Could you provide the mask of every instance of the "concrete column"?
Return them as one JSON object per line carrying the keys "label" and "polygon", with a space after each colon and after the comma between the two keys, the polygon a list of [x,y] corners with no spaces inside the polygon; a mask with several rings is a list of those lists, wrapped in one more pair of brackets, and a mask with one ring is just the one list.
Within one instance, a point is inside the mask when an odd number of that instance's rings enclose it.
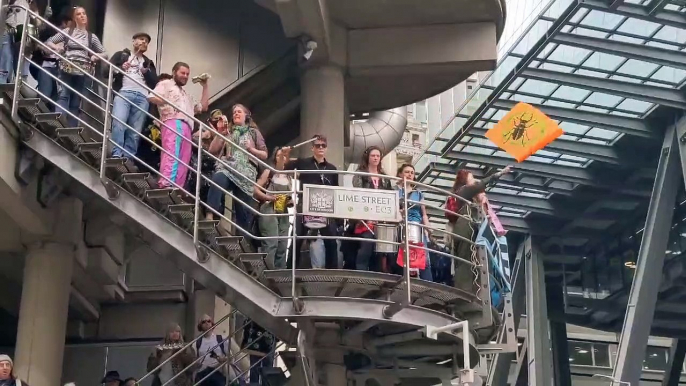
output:
{"label": "concrete column", "polygon": [[61,379],[71,284],[74,256],[74,246],[65,243],[48,242],[31,245],[26,257],[21,298],[15,359],[17,376],[34,386],[52,386]]}
{"label": "concrete column", "polygon": [[327,137],[329,146],[327,160],[337,166],[340,171],[344,165],[344,140],[345,132],[344,125],[346,121],[345,109],[344,76],[342,70],[335,66],[328,65],[306,69],[301,79],[301,127],[300,136],[302,140],[309,139],[316,134],[321,134]]}
{"label": "concrete column", "polygon": [[525,241],[526,295],[527,335],[528,377],[530,386],[545,386],[553,384],[553,374],[551,348],[549,334],[549,327],[544,277],[543,256],[533,242],[532,237],[528,236]]}
{"label": "concrete column", "polygon": [[324,365],[324,370],[326,374],[327,386],[347,386],[347,371],[345,366],[336,364],[329,364]]}
{"label": "concrete column", "polygon": [[392,176],[396,176],[396,173],[399,166],[397,160],[397,153],[393,150],[388,153],[382,160],[382,166],[388,175]]}

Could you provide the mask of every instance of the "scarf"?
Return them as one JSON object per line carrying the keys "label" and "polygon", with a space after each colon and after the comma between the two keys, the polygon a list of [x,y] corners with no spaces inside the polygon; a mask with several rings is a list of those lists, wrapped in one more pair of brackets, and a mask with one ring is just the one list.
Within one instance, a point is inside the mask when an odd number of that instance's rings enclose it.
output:
{"label": "scarf", "polygon": [[489,220],[494,229],[495,233],[499,236],[504,236],[507,232],[502,225],[494,210],[493,210],[487,197],[485,193],[480,193],[475,196],[474,200],[477,204],[481,205]]}
{"label": "scarf", "polygon": [[237,126],[233,126],[234,139],[236,140],[249,131],[250,127],[246,125],[235,125]]}

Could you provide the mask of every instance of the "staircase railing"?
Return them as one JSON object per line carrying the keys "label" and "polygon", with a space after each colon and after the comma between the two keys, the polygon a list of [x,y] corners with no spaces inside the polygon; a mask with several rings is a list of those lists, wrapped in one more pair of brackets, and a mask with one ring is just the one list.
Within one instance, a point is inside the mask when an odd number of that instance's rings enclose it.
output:
{"label": "staircase railing", "polygon": [[[294,226],[291,234],[283,236],[266,236],[254,234],[199,199],[201,187],[205,184],[220,190],[223,194],[232,198],[235,205],[242,205],[255,215],[262,217],[287,217],[298,224],[303,216],[294,205],[292,213],[274,214],[265,214],[254,208],[252,203],[243,201],[231,191],[223,188],[201,172],[202,159],[211,159],[238,177],[246,179],[254,187],[268,194],[281,194],[285,192],[267,190],[242,174],[225,160],[212,154],[203,148],[203,133],[210,132],[212,136],[220,138],[236,152],[241,153],[262,169],[291,176],[295,180],[305,174],[320,174],[319,170],[279,170],[234,142],[232,138],[225,135],[181,109],[164,96],[151,89],[103,57],[101,63],[109,66],[106,84],[87,72],[81,76],[87,76],[100,86],[106,88],[105,108],[86,97],[58,77],[48,73],[51,78],[70,91],[80,96],[85,103],[90,103],[104,113],[103,129],[99,130],[70,111],[61,109],[57,103],[22,81],[22,64],[26,61],[47,73],[44,69],[27,57],[20,55],[13,92],[12,118],[15,123],[21,124],[18,101],[22,95],[22,89],[26,88],[36,93],[45,102],[54,104],[58,112],[73,118],[95,138],[103,137],[99,168],[100,180],[113,201],[119,196],[120,188],[108,178],[106,171],[109,147],[115,144],[110,136],[113,118],[127,130],[132,130],[146,142],[173,159],[188,170],[197,179],[192,191],[167,177],[126,149],[120,149],[128,158],[134,160],[164,181],[177,192],[181,192],[193,203],[194,215],[191,233],[201,262],[205,260],[200,257],[214,250],[200,237],[201,211],[206,211],[231,225],[241,235],[259,241],[269,240],[290,239],[292,264],[291,276],[292,282],[291,294],[296,312],[303,309],[296,288],[297,255],[295,246],[298,240],[332,239],[344,241],[370,242],[404,247],[403,276],[399,284],[404,284],[402,300],[386,307],[383,316],[389,318],[412,303],[410,250],[421,250],[442,256],[450,257],[456,263],[471,267],[478,290],[476,295],[482,303],[485,314],[492,315],[488,284],[489,270],[485,248],[475,243],[473,237],[467,237],[432,225],[418,224],[423,230],[441,233],[472,246],[472,256],[459,256],[410,243],[409,227],[410,223],[406,215],[398,219],[404,226],[403,242],[367,239],[341,236],[298,236]],[[112,88],[115,74],[120,74],[176,110],[199,127],[197,143],[169,129],[178,139],[190,144],[195,151],[198,160],[196,168],[145,136],[141,136],[134,128],[112,114],[112,102],[116,95],[160,125],[165,125],[159,119],[136,105],[123,95]],[[402,187],[405,194],[400,199],[405,209],[416,205],[439,209],[469,222],[488,221],[478,206],[448,190],[393,176],[372,174],[363,172],[333,171],[326,170],[327,174],[349,175],[381,178],[389,180],[396,185]],[[408,196],[411,187],[421,188],[433,193],[456,199],[478,216],[465,215],[437,207],[427,202],[410,200]],[[78,66],[64,56],[24,30],[21,39],[20,52],[24,53],[27,42],[31,40],[39,47],[55,56],[59,60]],[[38,19],[87,52],[97,56],[95,52],[26,7],[16,6],[26,9],[25,25],[29,23],[31,17]],[[304,190],[294,183],[290,192],[293,202],[297,202]]]}

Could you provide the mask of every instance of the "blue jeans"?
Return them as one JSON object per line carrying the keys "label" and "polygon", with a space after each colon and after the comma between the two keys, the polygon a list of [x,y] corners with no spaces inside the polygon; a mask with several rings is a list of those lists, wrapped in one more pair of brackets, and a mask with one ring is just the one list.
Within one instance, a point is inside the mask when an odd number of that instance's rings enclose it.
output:
{"label": "blue jeans", "polygon": [[[227,191],[232,192],[235,197],[250,205],[253,201],[252,197],[239,188],[224,172],[215,172],[212,177],[212,181],[223,188]],[[246,231],[251,232],[250,226],[253,219],[253,213],[244,205],[234,200],[233,205],[233,209],[235,216],[235,223]],[[207,205],[219,213],[223,215],[225,206],[224,200],[225,196],[224,192],[218,188],[213,184],[211,184],[207,196]],[[213,217],[217,220],[221,219],[213,213]]]}
{"label": "blue jeans", "polygon": [[[74,116],[69,115],[65,113],[68,122],[71,127],[75,127],[79,126],[77,119],[73,117],[78,117],[81,101],[81,97],[66,87],[62,87],[59,94],[58,103],[59,107],[56,112],[70,111]],[[87,75],[73,75],[62,72],[60,72],[59,78],[67,85],[71,87],[80,94],[85,95]]]}
{"label": "blue jeans", "polygon": [[[121,91],[120,93],[124,98],[118,96],[114,97],[112,113],[113,114],[112,123],[112,131],[111,136],[115,146],[112,152],[113,157],[129,157],[136,154],[138,146],[140,140],[139,135],[146,120],[146,115],[149,105],[146,95],[135,91]],[[125,123],[132,128],[129,128],[121,122]],[[131,105],[139,107],[137,108]]]}
{"label": "blue jeans", "polygon": [[[48,75],[48,73],[58,77],[58,69],[55,65],[55,67],[43,67],[37,71],[37,80],[38,84],[37,87],[38,91],[55,102],[57,102],[58,96],[56,81]],[[55,111],[56,109],[54,104],[50,103],[46,103],[50,110]]]}
{"label": "blue jeans", "polygon": [[12,82],[14,68],[13,37],[7,33],[3,33],[2,37],[0,51],[0,83],[4,84]]}

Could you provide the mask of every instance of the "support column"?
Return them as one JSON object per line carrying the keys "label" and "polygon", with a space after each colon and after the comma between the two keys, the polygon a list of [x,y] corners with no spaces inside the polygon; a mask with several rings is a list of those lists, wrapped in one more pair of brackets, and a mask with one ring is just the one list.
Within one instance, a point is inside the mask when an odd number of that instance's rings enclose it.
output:
{"label": "support column", "polygon": [[73,268],[78,241],[82,239],[82,202],[73,198],[66,198],[57,203],[52,211],[54,227],[49,239],[31,239],[28,235],[25,244],[29,246],[25,261],[19,316],[15,361],[16,373],[21,379],[34,386],[52,386],[61,379]]}
{"label": "support column", "polygon": [[[515,335],[519,328],[520,324],[521,316],[524,312],[526,305],[525,264],[525,252],[524,243],[522,243],[517,250],[516,258],[515,258],[511,273],[512,281],[512,296],[513,320]],[[511,365],[517,358],[517,353],[500,353],[495,355],[489,374],[487,382],[487,386],[503,386],[507,385]],[[499,341],[498,343],[504,343]]]}
{"label": "support column", "polygon": [[17,376],[34,386],[51,386],[61,379],[70,294],[74,255],[74,246],[62,243],[48,242],[31,246],[26,257],[20,308],[15,360]]}
{"label": "support column", "polygon": [[321,134],[327,137],[329,145],[328,149],[327,160],[336,166],[340,171],[344,167],[344,123],[346,122],[345,111],[344,76],[341,68],[331,65],[326,65],[306,69],[301,79],[301,125],[300,136],[302,140],[306,140],[317,134]]}
{"label": "support column", "polygon": [[548,311],[550,323],[550,337],[552,348],[554,381],[553,385],[560,386],[572,386],[569,358],[568,336],[567,335],[565,317],[565,303],[563,286],[559,283],[549,283],[546,285],[547,289],[547,295]]}
{"label": "support column", "polygon": [[684,359],[686,358],[686,340],[673,339],[669,355],[669,363],[663,379],[662,386],[678,386],[680,381],[680,377],[683,370]]}
{"label": "support column", "polygon": [[[669,237],[676,197],[680,180],[678,151],[674,126],[670,126],[666,132],[661,151],[642,240],[636,263],[635,275],[633,280],[613,374],[613,379],[638,386],[641,375],[649,336],[662,275],[666,249]],[[682,119],[680,125],[686,124]]]}
{"label": "support column", "polygon": [[549,335],[549,331],[543,261],[543,257],[537,247],[532,241],[532,237],[528,236],[525,241],[524,254],[525,258],[526,278],[527,351],[528,359],[528,377],[530,386],[548,386],[553,384],[551,350]]}

